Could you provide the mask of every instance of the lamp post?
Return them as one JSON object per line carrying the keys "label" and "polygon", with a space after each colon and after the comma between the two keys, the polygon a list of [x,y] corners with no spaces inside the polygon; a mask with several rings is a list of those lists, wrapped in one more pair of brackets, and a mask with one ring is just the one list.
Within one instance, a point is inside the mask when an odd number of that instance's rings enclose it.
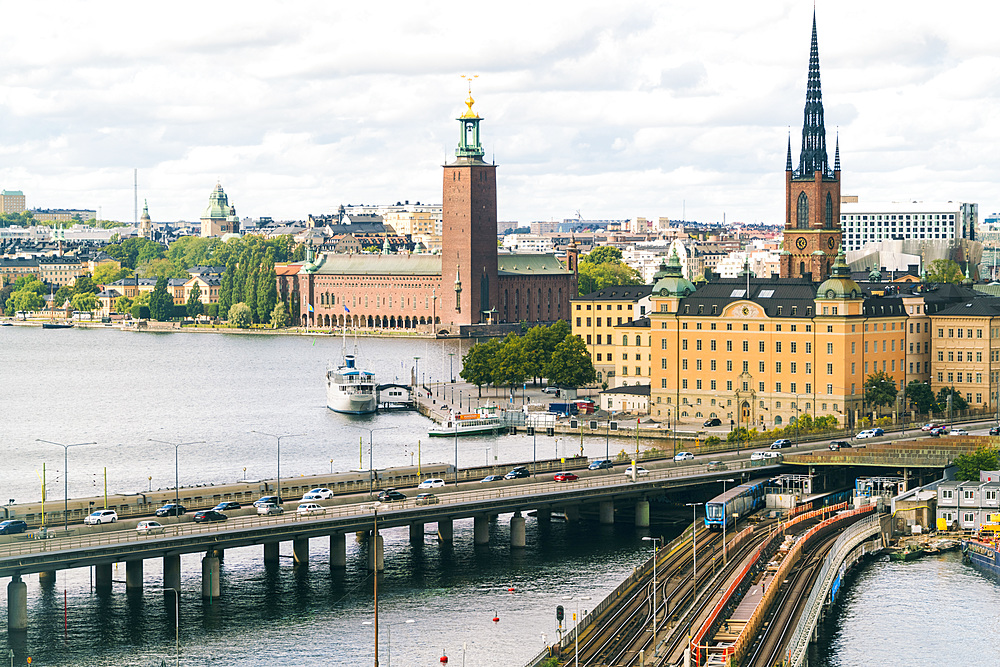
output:
{"label": "lamp post", "polygon": [[[686,505],[692,507],[693,515],[692,530],[693,552],[693,578],[692,605],[694,605],[697,593],[697,580],[696,557],[696,517],[697,507],[705,503],[686,503]],[[690,647],[692,632],[692,625],[694,621],[693,616],[689,622],[688,633],[688,646]]]}
{"label": "lamp post", "polygon": [[279,435],[253,430],[252,433],[263,435],[276,438],[277,444],[277,483],[276,492],[279,504],[282,502],[281,491],[280,462],[280,443],[283,438],[301,437],[305,434],[285,434]]}
{"label": "lamp post", "polygon": [[58,443],[40,439],[36,439],[36,442],[40,442],[53,445],[64,447],[64,468],[63,472],[64,480],[64,530],[68,530],[68,450],[70,447],[97,444],[94,442],[67,444]]}
{"label": "lamp post", "polygon": [[204,444],[205,441],[197,441],[178,443],[149,438],[149,441],[175,446],[175,504],[179,505],[179,457],[178,452],[180,446],[199,444]]}
{"label": "lamp post", "polygon": [[644,536],[642,541],[651,541],[653,544],[653,569],[652,592],[652,640],[654,656],[657,654],[657,645],[656,643],[657,629],[656,615],[657,611],[656,597],[657,577],[657,547],[662,538],[658,537]]}
{"label": "lamp post", "polygon": [[419,379],[419,362],[420,356],[414,356],[415,364],[414,374],[413,379],[413,384],[416,385]]}
{"label": "lamp post", "polygon": [[[728,521],[728,516],[726,513],[726,504],[725,500],[722,504],[723,516],[723,536],[724,558],[724,564],[728,564],[727,552],[726,533],[726,529]],[[733,483],[735,479],[725,479],[716,481],[723,483],[723,496],[725,496],[727,483]]]}
{"label": "lamp post", "polygon": [[455,353],[453,352],[448,354],[449,358],[449,374],[450,382],[454,384],[455,380],[453,369],[453,360]]}
{"label": "lamp post", "polygon": [[[385,625],[387,632],[387,665],[391,667],[391,628],[395,625],[400,625],[387,623]],[[407,624],[413,624],[417,621],[413,619],[407,619],[402,623]],[[373,625],[372,621],[363,621],[361,625]]]}
{"label": "lamp post", "polygon": [[370,487],[369,491],[370,497],[373,493],[373,478],[373,434],[375,431],[388,430],[392,430],[397,427],[378,427],[374,428],[360,427],[352,427],[352,429],[369,432],[370,439],[369,442],[369,469]]}
{"label": "lamp post", "polygon": [[[591,596],[571,597],[568,596],[561,598],[566,601],[576,601],[576,612],[574,615],[575,626],[574,633],[574,642],[575,646],[574,653],[574,663],[575,667],[579,667],[579,627],[582,621],[582,616],[580,613],[580,601],[588,601],[592,599]],[[584,610],[584,614],[586,614],[586,610]]]}

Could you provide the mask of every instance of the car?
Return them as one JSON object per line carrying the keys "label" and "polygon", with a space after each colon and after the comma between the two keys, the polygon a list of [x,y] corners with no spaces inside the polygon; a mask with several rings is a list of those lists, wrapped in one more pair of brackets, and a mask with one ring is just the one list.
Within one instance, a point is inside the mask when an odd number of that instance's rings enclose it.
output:
{"label": "car", "polygon": [[331,499],[334,495],[331,489],[325,488],[314,488],[302,496],[301,500],[305,501],[310,500]]}
{"label": "car", "polygon": [[721,419],[717,418],[712,418],[705,421],[703,425],[704,427],[708,427],[721,426]]}
{"label": "car", "polygon": [[378,501],[383,502],[391,502],[404,501],[408,498],[396,489],[388,489],[381,491],[378,495]]}
{"label": "car", "polygon": [[27,525],[25,521],[21,520],[5,520],[0,523],[0,535],[15,534],[21,533],[27,531]]}
{"label": "car", "polygon": [[314,502],[307,503],[300,503],[297,508],[296,512],[300,515],[310,515],[323,514],[326,512],[326,508]]}
{"label": "car", "polygon": [[142,535],[163,534],[166,527],[155,520],[143,520],[138,523],[136,527],[136,532]]}
{"label": "car", "polygon": [[187,510],[183,505],[172,503],[168,503],[155,511],[155,515],[159,517],[172,516],[179,516],[185,514]]}
{"label": "car", "polygon": [[936,426],[929,431],[931,436],[940,436],[946,434],[946,430],[944,426]]}
{"label": "car", "polygon": [[994,436],[1000,435],[1000,426],[994,426],[989,429],[989,435]]}
{"label": "car", "polygon": [[435,494],[431,493],[420,493],[415,498],[415,505],[428,505],[435,504],[439,503],[439,498]]}
{"label": "car", "polygon": [[954,427],[947,433],[950,435],[969,435],[969,432],[963,428]]}
{"label": "car", "polygon": [[930,422],[925,424],[921,427],[922,432],[923,431],[928,432],[939,425],[934,422]]}
{"label": "car", "polygon": [[417,488],[421,489],[436,488],[440,488],[445,486],[445,481],[440,478],[428,478],[420,483]]}
{"label": "car", "polygon": [[85,525],[100,525],[106,523],[113,523],[117,522],[118,518],[116,511],[112,510],[99,510],[89,514],[84,520]]}
{"label": "car", "polygon": [[770,449],[779,449],[791,447],[793,445],[789,439],[777,439],[770,445]]}
{"label": "car", "polygon": [[577,475],[571,472],[564,472],[555,473],[553,480],[559,482],[570,482],[578,480],[579,478]]}
{"label": "car", "polygon": [[489,475],[480,480],[481,483],[490,482],[503,481],[505,476],[496,474],[494,475]]}
{"label": "car", "polygon": [[542,389],[542,394],[554,395],[558,396],[559,391],[557,387],[547,386]]}
{"label": "car", "polygon": [[683,451],[677,453],[674,457],[674,461],[676,462],[690,460],[694,460],[694,455],[689,452]]}
{"label": "car", "polygon": [[591,462],[588,467],[589,470],[612,469],[615,467],[613,461],[605,459],[606,460],[596,460]]}
{"label": "car", "polygon": [[829,449],[832,451],[837,451],[843,448],[851,448],[852,446],[849,442],[837,440],[838,441],[832,441],[829,445]]}
{"label": "car", "polygon": [[259,507],[265,504],[273,504],[280,505],[281,501],[278,496],[264,496],[253,502],[253,507]]}
{"label": "car", "polygon": [[241,509],[241,505],[239,502],[231,501],[225,501],[218,503],[215,507],[211,508],[216,511],[220,511],[237,510]]}
{"label": "car", "polygon": [[194,522],[198,523],[219,522],[225,521],[229,518],[224,513],[214,510],[205,510],[196,512],[193,518]]}
{"label": "car", "polygon": [[757,451],[759,452],[753,452],[750,457],[750,461],[756,461],[763,460],[767,458],[766,454],[770,452]]}
{"label": "car", "polygon": [[509,479],[527,478],[531,476],[531,474],[527,467],[523,466],[516,466],[509,471],[505,476],[504,474],[504,479]]}
{"label": "car", "polygon": [[715,460],[717,461],[712,461],[707,464],[707,471],[718,471],[727,470],[728,466],[722,461]]}
{"label": "car", "polygon": [[283,508],[275,503],[264,503],[257,506],[255,502],[257,509],[257,514],[262,516],[279,515],[283,514],[284,512]]}
{"label": "car", "polygon": [[859,432],[855,435],[855,439],[867,439],[876,437],[876,429],[867,429]]}
{"label": "car", "polygon": [[875,436],[883,436],[885,432],[882,428],[877,427],[873,429],[871,429],[875,432]]}
{"label": "car", "polygon": [[625,475],[629,477],[633,476],[633,471],[634,469],[634,477],[644,477],[649,475],[649,471],[639,465],[634,468],[630,466],[625,469]]}

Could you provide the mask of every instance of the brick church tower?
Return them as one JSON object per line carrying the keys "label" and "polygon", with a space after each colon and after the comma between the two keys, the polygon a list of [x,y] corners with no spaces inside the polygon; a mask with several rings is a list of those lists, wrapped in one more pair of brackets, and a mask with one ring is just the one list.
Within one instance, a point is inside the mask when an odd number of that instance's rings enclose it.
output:
{"label": "brick church tower", "polygon": [[442,293],[438,307],[438,313],[442,323],[473,324],[490,321],[491,315],[498,303],[497,206],[496,166],[483,161],[484,152],[480,140],[480,117],[471,109],[474,103],[470,87],[466,112],[459,118],[460,136],[455,161],[443,167]]}
{"label": "brick church tower", "polygon": [[790,136],[786,161],[786,214],[780,265],[781,278],[810,276],[813,282],[820,282],[828,276],[842,242],[842,231],[840,221],[840,187],[841,171],[838,138],[833,171],[829,169],[820,79],[816,18],[814,12],[806,99],[801,149],[798,169],[793,171]]}

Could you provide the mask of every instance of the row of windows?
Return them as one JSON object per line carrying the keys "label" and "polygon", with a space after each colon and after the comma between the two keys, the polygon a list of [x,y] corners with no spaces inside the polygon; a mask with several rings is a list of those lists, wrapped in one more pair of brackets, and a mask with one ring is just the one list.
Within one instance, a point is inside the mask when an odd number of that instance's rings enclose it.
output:
{"label": "row of windows", "polygon": [[[954,382],[963,383],[963,375],[966,383],[973,383],[973,372],[965,373],[959,372],[955,373],[951,372],[944,373],[939,371],[937,374],[937,381],[940,383],[945,381],[943,377],[947,377],[947,382],[950,383]],[[983,383],[983,373],[975,373],[975,383],[979,384]],[[977,402],[980,402],[977,398]]]}
{"label": "row of windows", "polygon": [[880,221],[884,220],[889,221],[903,220],[908,221],[947,220],[955,221],[955,214],[874,214],[872,215],[842,215],[841,218],[843,222],[858,221]]}
{"label": "row of windows", "polygon": [[[634,309],[632,304],[626,304],[624,308],[630,311]],[[596,310],[598,311],[602,310],[602,304],[596,304]],[[623,310],[623,304],[617,304],[617,310],[619,311]],[[575,310],[580,311],[581,309],[581,304],[575,304]],[[589,311],[591,310],[591,304],[586,304],[586,310]],[[612,310],[612,307],[609,303],[605,309],[609,311]]]}
{"label": "row of windows", "polygon": [[[788,389],[788,394],[797,394],[797,383],[790,383]],[[700,379],[694,379],[695,390],[703,390],[703,381]],[[834,395],[834,386],[831,382],[826,385],[826,391],[827,395]],[[812,393],[812,383],[805,383],[803,393],[808,394]],[[731,380],[726,380],[726,391],[733,391],[734,382]],[[762,393],[766,392],[765,382],[758,382],[758,391]],[[782,383],[779,382],[775,384],[775,393],[784,393],[782,390]],[[742,384],[742,391],[749,391],[750,382],[745,381],[740,384]],[[682,389],[689,389],[689,379],[682,379]],[[710,390],[717,390],[717,384],[716,380],[710,380]],[[856,384],[852,383],[851,388],[851,395],[856,395]],[[661,382],[661,388],[667,389],[666,381],[664,378]],[[670,403],[671,397],[667,396],[667,402]],[[687,402],[687,397],[683,397],[683,402]],[[780,409],[780,403],[775,406]],[[762,401],[761,408],[765,407]],[[697,399],[700,403],[701,399]]]}
{"label": "row of windows", "polygon": [[[955,337],[959,338],[963,338],[963,332],[966,338],[973,339],[973,329],[951,328],[947,328],[947,337],[951,338]],[[983,338],[983,331],[981,328],[976,330],[976,338],[980,339]],[[945,330],[944,328],[938,328],[938,337],[943,339]],[[995,329],[991,329],[991,335],[997,330]],[[955,334],[957,330],[957,337]],[[993,337],[997,337],[994,334]]]}
{"label": "row of windows", "polygon": [[[963,362],[963,351],[953,352],[955,351],[947,351],[947,361],[954,361]],[[965,361],[972,362],[973,360],[973,354],[970,350],[965,356]],[[975,352],[975,362],[982,362],[982,352]],[[938,351],[938,361],[944,361],[944,351]],[[991,351],[991,361],[994,361],[994,353],[999,351]],[[957,359],[955,358],[957,354]]]}

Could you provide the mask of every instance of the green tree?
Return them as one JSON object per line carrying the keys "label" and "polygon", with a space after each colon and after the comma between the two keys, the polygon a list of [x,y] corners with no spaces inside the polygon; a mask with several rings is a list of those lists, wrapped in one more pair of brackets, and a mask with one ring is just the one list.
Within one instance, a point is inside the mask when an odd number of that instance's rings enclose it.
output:
{"label": "green tree", "polygon": [[200,299],[201,295],[200,287],[196,282],[190,292],[189,297],[186,303],[186,310],[189,317],[196,319],[204,312],[204,305]]}
{"label": "green tree", "polygon": [[157,278],[164,277],[169,279],[171,278],[188,279],[191,275],[183,268],[176,265],[172,260],[165,258],[157,258],[140,264],[137,269],[141,277],[146,278]]}
{"label": "green tree", "polygon": [[526,370],[526,358],[524,345],[522,339],[514,333],[510,333],[503,341],[496,353],[493,362],[493,384],[498,385],[514,386],[523,383],[527,375]]}
{"label": "green tree", "polygon": [[575,387],[579,387],[592,383],[596,378],[596,372],[589,354],[583,341],[579,336],[572,335],[567,337],[557,345],[545,370],[545,375],[552,384]]}
{"label": "green tree", "polygon": [[959,455],[954,462],[956,466],[956,478],[961,481],[978,481],[980,477],[980,471],[985,470],[991,471],[1000,469],[1000,459],[998,459],[998,449],[991,447],[982,447],[971,453]]}
{"label": "green tree", "polygon": [[90,292],[79,292],[81,293],[74,294],[71,301],[74,311],[91,312],[95,310],[97,306],[97,299],[94,293]]}
{"label": "green tree", "polygon": [[539,325],[529,329],[522,338],[524,353],[524,370],[526,376],[532,378],[533,384],[537,384],[537,381],[544,375],[544,368],[550,356],[546,351],[547,334],[549,327]]}
{"label": "green tree", "polygon": [[109,262],[99,265],[95,270],[93,276],[93,283],[101,285],[106,285],[132,275],[132,270],[125,268],[120,268],[113,263]]}
{"label": "green tree", "polygon": [[948,397],[951,396],[951,408],[953,412],[968,409],[968,404],[964,396],[953,387],[944,387],[938,392],[937,401],[939,411],[947,411]]}
{"label": "green tree", "polygon": [[239,328],[248,328],[252,325],[252,320],[250,308],[243,301],[232,305],[228,314],[228,320],[230,324]]}
{"label": "green tree", "polygon": [[151,300],[153,294],[149,291],[143,291],[138,293],[133,300],[133,305],[145,306],[149,307]]}
{"label": "green tree", "polygon": [[493,382],[493,371],[494,359],[500,347],[500,342],[495,338],[473,345],[463,358],[463,367],[459,374],[464,380],[477,386],[480,399],[482,395],[482,387]]}
{"label": "green tree", "polygon": [[896,400],[897,390],[894,379],[889,375],[883,371],[876,371],[867,377],[864,382],[864,401],[874,408],[887,406],[892,404]]}
{"label": "green tree", "polygon": [[934,394],[930,386],[917,380],[912,380],[906,387],[905,393],[906,399],[913,408],[920,413],[930,413],[935,403]]}
{"label": "green tree", "polygon": [[964,275],[959,264],[953,260],[941,259],[931,261],[927,271],[927,278],[930,282],[937,283],[952,283],[957,284],[963,281]]}
{"label": "green tree", "polygon": [[150,317],[158,321],[166,321],[170,319],[173,311],[173,300],[167,289],[167,278],[160,276],[158,280],[149,301]]}
{"label": "green tree", "polygon": [[23,289],[13,292],[6,302],[5,307],[6,312],[13,314],[20,311],[38,311],[42,309],[45,304],[44,298],[36,292],[30,289]]}
{"label": "green tree", "polygon": [[290,319],[284,304],[279,302],[274,307],[271,312],[271,323],[273,328],[282,328],[287,327]]}
{"label": "green tree", "polygon": [[582,258],[582,262],[597,264],[601,264],[611,262],[621,262],[623,256],[621,250],[613,246],[601,246],[594,249]]}
{"label": "green tree", "polygon": [[58,308],[62,308],[67,301],[71,301],[74,291],[71,287],[64,285],[59,287],[54,294],[53,299],[53,304]]}
{"label": "green tree", "polygon": [[228,314],[230,307],[234,303],[232,299],[233,294],[234,278],[236,267],[235,260],[231,260],[226,266],[220,281],[219,302],[219,313]]}
{"label": "green tree", "polygon": [[258,283],[257,307],[260,314],[260,321],[263,322],[272,313],[277,302],[277,287],[276,274],[272,257],[266,258],[260,274],[260,279]]}
{"label": "green tree", "polygon": [[99,289],[90,275],[84,274],[76,279],[73,286],[73,294],[89,293],[94,294],[98,293]]}
{"label": "green tree", "polygon": [[623,285],[639,285],[644,283],[638,272],[621,262],[608,262],[597,264],[581,261],[578,267],[578,291],[581,296],[610,286]]}
{"label": "green tree", "polygon": [[130,312],[132,305],[132,300],[125,296],[121,296],[116,299],[115,304],[115,312],[124,314],[125,313]]}

